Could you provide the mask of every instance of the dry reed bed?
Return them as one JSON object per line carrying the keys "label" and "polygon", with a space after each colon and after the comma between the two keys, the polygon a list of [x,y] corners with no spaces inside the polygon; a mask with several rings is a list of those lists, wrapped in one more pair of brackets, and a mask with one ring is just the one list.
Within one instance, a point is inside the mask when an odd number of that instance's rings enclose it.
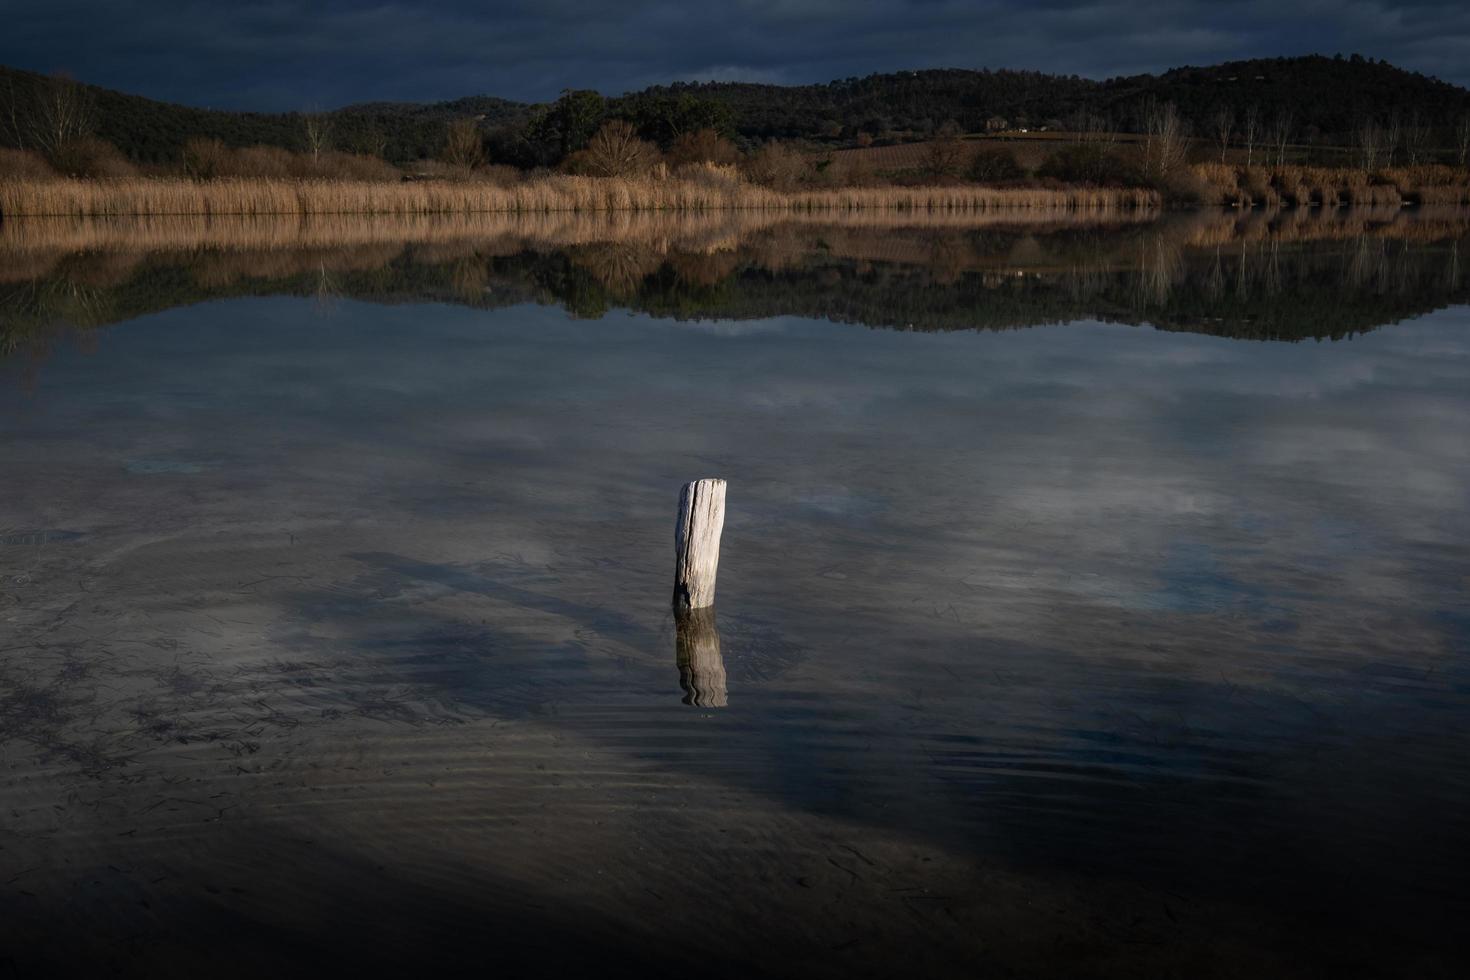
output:
{"label": "dry reed bed", "polygon": [[1368,170],[1297,165],[1246,167],[1217,163],[1203,163],[1192,166],[1191,173],[1200,185],[1199,194],[1203,202],[1247,206],[1254,204],[1308,206],[1397,206],[1405,202],[1429,205],[1470,206],[1470,174],[1462,169],[1433,165]]}
{"label": "dry reed bed", "polygon": [[1148,190],[1084,188],[1048,189],[1002,189],[973,186],[924,188],[888,187],[779,192],[730,179],[623,179],[560,175],[509,185],[428,181],[404,183],[246,179],[200,182],[183,179],[64,180],[44,181],[23,179],[0,181],[0,216],[284,215],[323,214],[411,215],[437,214],[744,210],[794,212],[809,211],[902,210],[918,212],[983,211],[998,209],[1094,210],[1148,209],[1159,205],[1159,195]]}

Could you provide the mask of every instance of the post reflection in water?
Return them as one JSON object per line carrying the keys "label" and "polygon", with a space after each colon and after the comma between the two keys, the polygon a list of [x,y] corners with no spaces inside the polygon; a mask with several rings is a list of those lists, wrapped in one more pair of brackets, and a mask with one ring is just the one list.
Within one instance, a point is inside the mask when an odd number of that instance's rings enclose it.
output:
{"label": "post reflection in water", "polygon": [[679,684],[684,693],[682,704],[699,707],[727,707],[727,677],[720,647],[720,640],[713,606],[675,612],[676,658],[679,671]]}

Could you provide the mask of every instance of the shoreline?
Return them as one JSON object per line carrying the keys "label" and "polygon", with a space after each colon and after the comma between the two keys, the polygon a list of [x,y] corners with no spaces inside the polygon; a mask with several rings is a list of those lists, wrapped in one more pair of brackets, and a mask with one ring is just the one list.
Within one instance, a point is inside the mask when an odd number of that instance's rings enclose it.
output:
{"label": "shoreline", "polygon": [[706,166],[687,169],[674,176],[604,177],[550,173],[513,180],[381,180],[326,178],[232,177],[201,180],[178,176],[71,178],[0,176],[0,221],[17,218],[292,217],[301,216],[384,217],[649,213],[680,214],[742,213],[756,215],[849,214],[964,215],[993,214],[1156,214],[1167,210],[1220,207],[1241,211],[1430,206],[1470,207],[1470,174],[1445,167],[1398,168],[1374,172],[1293,166],[1255,170],[1196,163],[1157,186],[1098,186],[1082,183],[813,186],[781,190],[751,182],[730,167]]}

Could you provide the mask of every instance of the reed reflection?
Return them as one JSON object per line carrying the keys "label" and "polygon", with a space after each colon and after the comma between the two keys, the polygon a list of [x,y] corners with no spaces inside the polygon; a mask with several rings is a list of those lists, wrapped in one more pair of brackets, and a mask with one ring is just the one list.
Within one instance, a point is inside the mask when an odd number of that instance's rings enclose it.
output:
{"label": "reed reflection", "polygon": [[728,702],[726,672],[722,656],[714,606],[676,612],[676,660],[679,672],[679,683],[684,694],[682,704],[699,707],[726,707]]}
{"label": "reed reflection", "polygon": [[168,308],[245,295],[295,295],[328,309],[336,298],[385,303],[433,301],[487,309],[523,303],[555,303],[577,318],[598,318],[617,307],[669,318],[732,320],[795,316],[917,331],[1002,330],[1097,318],[1244,339],[1292,340],[1349,336],[1470,299],[1459,245],[1470,233],[1467,209],[1361,209],[1191,213],[1150,220],[987,215],[970,217],[861,214],[804,221],[758,214],[462,216],[444,221],[323,218],[306,221],[13,221],[0,228],[0,357],[28,351],[38,360],[54,340]]}

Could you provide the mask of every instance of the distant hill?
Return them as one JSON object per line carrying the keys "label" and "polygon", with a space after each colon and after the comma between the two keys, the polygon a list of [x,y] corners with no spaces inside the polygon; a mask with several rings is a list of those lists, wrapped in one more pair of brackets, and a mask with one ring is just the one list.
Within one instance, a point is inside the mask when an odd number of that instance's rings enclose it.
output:
{"label": "distant hill", "polygon": [[[443,145],[446,124],[451,120],[469,117],[479,121],[482,129],[489,130],[521,124],[527,120],[533,107],[527,104],[490,96],[470,96],[451,101],[436,103],[401,103],[383,102],[358,104],[335,110],[329,114],[345,138],[339,144],[341,148],[374,153],[373,141],[380,140],[386,145],[380,154],[395,162],[403,162],[435,155]],[[355,134],[358,142],[351,142]]]}
{"label": "distant hill", "polygon": [[[232,146],[270,145],[299,150],[304,144],[303,115],[296,113],[265,113],[212,110],[174,104],[88,85],[97,136],[115,145],[130,158],[146,163],[175,161],[190,138],[217,138]],[[476,96],[437,104],[399,103],[365,103],[323,113],[329,118],[333,145],[343,150],[374,153],[398,162],[434,155],[443,143],[445,122],[462,116],[481,117],[486,129],[524,120],[530,106],[493,97]],[[47,81],[32,73],[0,67],[0,145],[16,146],[14,135],[5,124],[12,101],[27,99],[34,85]]]}
{"label": "distant hill", "polygon": [[1345,136],[1367,118],[1386,121],[1395,113],[1406,120],[1417,111],[1426,125],[1447,126],[1470,109],[1470,91],[1426,76],[1362,58],[1307,56],[1231,62],[1209,67],[1181,67],[1156,75],[1137,75],[1101,81],[1024,71],[931,70],[872,75],[809,86],[784,86],[737,83],[686,83],[648,89],[646,95],[688,93],[722,102],[732,109],[740,133],[757,138],[819,136],[839,126],[844,130],[928,132],[950,119],[967,131],[980,131],[996,116],[1015,126],[1078,128],[1084,114],[1119,131],[1138,132],[1147,101],[1173,102],[1199,135],[1208,135],[1212,116],[1224,105],[1240,118],[1253,108],[1264,123],[1289,110],[1295,130],[1326,136]]}
{"label": "distant hill", "polygon": [[[639,118],[639,108],[673,98],[718,103],[733,135],[747,144],[774,138],[851,143],[861,133],[920,138],[952,120],[966,131],[979,131],[998,119],[1013,127],[1098,127],[1127,132],[1139,130],[1144,107],[1150,100],[1174,103],[1197,135],[1208,135],[1215,112],[1227,106],[1239,120],[1252,110],[1263,125],[1289,112],[1296,140],[1342,144],[1365,119],[1387,122],[1392,117],[1446,130],[1470,109],[1470,91],[1378,61],[1357,57],[1310,56],[1242,61],[1099,81],[1037,72],[945,69],[889,73],[813,85],[785,86],[724,82],[672,84],[610,98],[601,104],[606,115]],[[97,134],[139,162],[175,161],[184,143],[192,137],[213,137],[235,146],[261,144],[300,148],[304,141],[302,115],[204,110],[88,86],[95,108]],[[344,150],[375,153],[398,163],[434,154],[442,145],[448,120],[475,117],[484,131],[515,130],[530,121],[542,107],[483,95],[434,104],[375,102],[328,111],[333,145]],[[25,96],[41,76],[0,67],[0,145],[15,145],[14,133],[4,126],[10,104]]]}

